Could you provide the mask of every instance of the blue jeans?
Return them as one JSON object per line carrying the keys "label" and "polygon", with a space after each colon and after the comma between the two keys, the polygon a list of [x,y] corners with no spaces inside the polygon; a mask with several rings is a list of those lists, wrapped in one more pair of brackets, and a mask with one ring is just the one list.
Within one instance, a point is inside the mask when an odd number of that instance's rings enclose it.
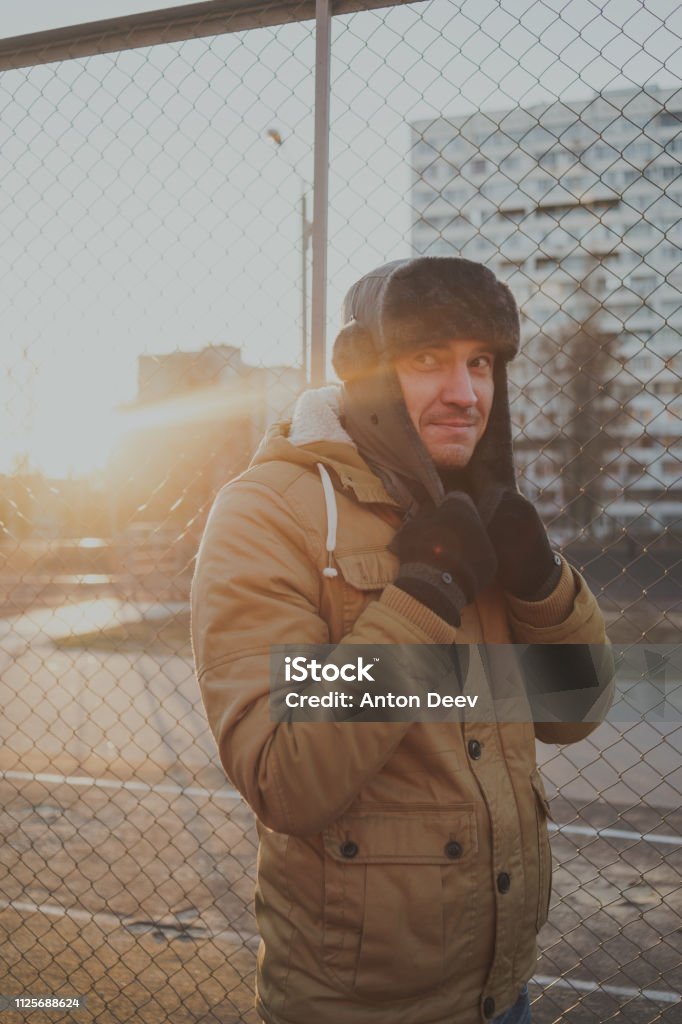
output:
{"label": "blue jeans", "polygon": [[499,1016],[494,1018],[491,1024],[531,1024],[531,1018],[530,1005],[527,985],[524,985],[516,1002],[506,1012]]}

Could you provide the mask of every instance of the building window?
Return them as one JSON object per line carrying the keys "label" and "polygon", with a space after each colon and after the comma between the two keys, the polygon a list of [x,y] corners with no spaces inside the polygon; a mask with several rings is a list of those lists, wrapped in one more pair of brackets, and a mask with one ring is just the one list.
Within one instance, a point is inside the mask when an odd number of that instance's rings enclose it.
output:
{"label": "building window", "polygon": [[677,126],[682,123],[682,110],[664,110],[658,117],[659,124],[666,126]]}

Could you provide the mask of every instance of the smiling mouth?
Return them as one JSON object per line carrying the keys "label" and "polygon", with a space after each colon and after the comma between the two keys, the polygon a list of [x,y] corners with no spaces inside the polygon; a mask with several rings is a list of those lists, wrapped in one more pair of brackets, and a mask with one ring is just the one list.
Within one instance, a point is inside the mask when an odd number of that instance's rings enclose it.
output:
{"label": "smiling mouth", "polygon": [[475,425],[471,423],[452,421],[433,421],[426,425],[429,426],[442,427],[450,429],[472,429]]}

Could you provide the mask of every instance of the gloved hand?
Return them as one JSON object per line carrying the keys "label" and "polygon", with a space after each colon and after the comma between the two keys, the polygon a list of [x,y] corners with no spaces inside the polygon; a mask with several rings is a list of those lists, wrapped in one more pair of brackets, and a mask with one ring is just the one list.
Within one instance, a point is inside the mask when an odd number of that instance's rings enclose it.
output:
{"label": "gloved hand", "polygon": [[549,596],[556,587],[562,572],[561,558],[552,551],[545,528],[534,506],[520,493],[505,488],[491,488],[479,498],[478,507],[496,554],[498,563],[498,578],[504,589],[515,596],[528,601],[537,601]]}
{"label": "gloved hand", "polygon": [[440,506],[420,512],[399,530],[390,546],[400,559],[400,569],[394,584],[428,607],[451,625],[459,626],[461,622],[461,609],[473,601],[477,593],[494,580],[497,563],[493,547],[475,505],[470,496],[459,490],[447,494]]}

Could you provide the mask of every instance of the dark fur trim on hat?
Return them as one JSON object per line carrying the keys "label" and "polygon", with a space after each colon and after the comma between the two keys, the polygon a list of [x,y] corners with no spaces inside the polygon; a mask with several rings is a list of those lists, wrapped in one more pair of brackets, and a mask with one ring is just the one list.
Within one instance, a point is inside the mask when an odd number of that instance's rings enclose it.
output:
{"label": "dark fur trim on hat", "polygon": [[332,364],[336,373],[342,381],[349,380],[354,377],[363,376],[375,368],[378,362],[378,356],[372,335],[354,319],[343,326],[335,340],[333,348]]}
{"label": "dark fur trim on hat", "polygon": [[488,343],[494,351],[508,359],[517,354],[519,346],[519,315],[516,303],[508,287],[497,279],[492,271],[478,263],[456,257],[422,257],[402,263],[390,276],[383,294],[380,314],[382,350],[390,357],[395,357],[414,348],[440,340],[475,339]]}

